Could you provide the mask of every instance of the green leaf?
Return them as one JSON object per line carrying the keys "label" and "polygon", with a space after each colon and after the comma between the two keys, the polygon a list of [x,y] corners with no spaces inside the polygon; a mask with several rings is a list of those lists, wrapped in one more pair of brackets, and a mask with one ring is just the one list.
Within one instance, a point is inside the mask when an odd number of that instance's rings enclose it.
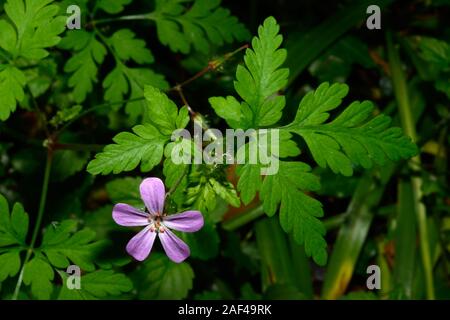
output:
{"label": "green leaf", "polygon": [[135,272],[135,286],[138,290],[139,299],[176,300],[186,298],[189,291],[192,288],[194,275],[193,271],[189,264],[185,262],[178,264],[172,262],[163,254],[153,252],[149,259],[143,264],[142,268]]}
{"label": "green leaf", "polygon": [[106,12],[110,14],[115,14],[119,13],[123,11],[124,7],[132,2],[132,0],[99,0],[96,4],[99,8]]}
{"label": "green leaf", "polygon": [[263,25],[258,28],[258,37],[254,37],[252,41],[252,49],[247,49],[244,59],[245,61],[245,66],[239,65],[236,72],[236,80],[234,84],[236,91],[244,101],[239,106],[239,102],[233,97],[221,98],[212,98],[209,100],[212,106],[218,115],[226,120],[229,125],[235,128],[263,127],[272,125],[280,119],[285,105],[285,97],[277,94],[288,82],[289,69],[279,67],[284,63],[287,54],[285,49],[280,49],[283,38],[279,33],[279,26],[273,17],[269,17],[264,21]]}
{"label": "green leaf", "polygon": [[87,170],[92,174],[107,174],[111,172],[115,174],[125,171],[130,171],[134,169],[141,163],[141,171],[145,172],[149,171],[161,161],[163,154],[164,146],[169,140],[174,130],[185,127],[189,120],[188,114],[184,108],[178,111],[176,106],[165,94],[155,87],[149,85],[145,87],[145,97],[148,103],[148,123],[136,126],[132,129],[134,133],[124,132],[120,133],[113,138],[114,144],[106,146],[103,152],[96,155],[96,158],[89,163]]}
{"label": "green leaf", "polygon": [[[128,100],[139,99],[139,101],[132,101],[127,103],[125,109],[126,113],[130,115],[131,120],[135,122],[138,117],[145,114],[146,107],[146,103],[144,99],[142,99],[144,95],[144,85],[151,85],[158,88],[164,89],[168,88],[168,84],[162,75],[156,73],[149,69],[139,68],[129,68],[120,62],[105,78],[103,82],[103,86],[105,89],[104,100],[112,102],[119,102],[124,100],[124,96],[129,94]],[[119,105],[113,108],[117,110],[122,106]]]}
{"label": "green leaf", "polygon": [[26,78],[23,72],[16,68],[15,67],[7,66],[3,69],[2,69],[0,64],[0,96],[2,97],[0,100],[0,120],[4,121],[8,119],[11,113],[15,111],[16,109],[17,102],[21,102],[25,97],[23,88],[26,83]]}
{"label": "green leaf", "polygon": [[[117,102],[122,101],[125,94],[129,93],[129,86],[128,81],[126,75],[123,70],[119,65],[111,71],[105,78],[103,82],[103,88],[105,89],[104,98],[106,101]],[[114,108],[117,109],[119,108]]]}
{"label": "green leaf", "polygon": [[440,69],[445,69],[450,67],[450,43],[440,40],[434,38],[422,37],[419,42],[419,46],[421,57],[425,60],[432,64],[437,65]]}
{"label": "green leaf", "polygon": [[132,290],[133,289],[133,285],[131,281],[126,275],[109,270],[99,270],[94,272],[83,275],[80,280],[81,288],[79,289],[69,289],[66,284],[68,277],[64,272],[60,272],[63,282],[61,290],[58,297],[58,300],[88,300],[105,298],[110,299]]}
{"label": "green leaf", "polygon": [[134,169],[141,163],[141,171],[145,172],[149,171],[161,161],[163,154],[164,145],[170,138],[163,135],[153,126],[149,124],[135,126],[133,130],[134,133],[124,132],[118,134],[113,138],[114,144],[107,145],[102,152],[96,155],[95,159],[88,164],[87,171],[92,174],[107,174],[112,173],[116,174],[125,171],[130,171]]}
{"label": "green leaf", "polygon": [[124,61],[133,60],[137,63],[141,64],[148,63],[152,63],[154,60],[150,50],[146,48],[146,44],[144,40],[135,39],[135,33],[128,29],[121,29],[113,34],[111,38],[110,37],[111,44],[120,59]]}
{"label": "green leaf", "polygon": [[227,202],[231,205],[235,207],[239,207],[240,205],[240,200],[233,186],[230,182],[224,182],[220,183],[220,182],[213,178],[209,179],[210,184],[213,189],[218,196]]}
{"label": "green leaf", "polygon": [[42,244],[40,248],[47,257],[51,264],[57,268],[65,268],[70,265],[69,260],[84,270],[90,271],[95,270],[94,261],[102,242],[93,242],[95,238],[95,234],[92,230],[86,229],[79,231],[75,231],[77,227],[77,222],[73,220],[65,220],[56,226],[50,225],[44,232]]}
{"label": "green leaf", "polygon": [[12,245],[17,244],[25,246],[25,242],[28,231],[29,221],[28,214],[24,210],[23,206],[19,203],[15,203],[12,210],[10,215],[9,207],[8,203],[5,197],[0,194],[0,246],[8,246]]}
{"label": "green leaf", "polygon": [[275,94],[287,84],[289,70],[285,68],[279,69],[286,59],[287,53],[285,49],[279,49],[283,38],[279,33],[279,27],[276,21],[273,17],[269,17],[264,21],[263,25],[258,28],[258,37],[253,38],[252,43],[252,49],[248,49],[244,58],[246,67],[238,66],[236,74],[235,89],[244,100],[250,107],[253,113],[253,123],[257,126],[268,126],[277,122],[281,117],[281,112],[285,105],[285,98]]}
{"label": "green leaf", "polygon": [[[144,86],[149,85],[163,90],[169,88],[169,84],[162,75],[158,74],[147,68],[126,68],[126,74],[129,82],[131,93],[129,99],[141,99],[144,95]],[[136,101],[128,102],[125,109],[126,113],[129,114],[132,120],[137,118],[139,116],[144,115],[147,108],[147,103],[144,99],[140,101]]]}
{"label": "green leaf", "polygon": [[335,84],[331,86],[327,83],[323,83],[314,91],[308,93],[301,101],[295,120],[289,125],[283,128],[289,131],[300,135],[304,139],[317,163],[322,167],[329,166],[333,172],[349,176],[353,174],[353,164],[360,165],[365,168],[369,168],[376,164],[384,164],[388,159],[394,161],[411,157],[417,154],[418,150],[408,137],[404,136],[401,129],[396,127],[390,127],[391,119],[387,116],[381,115],[371,118],[374,108],[372,103],[368,101],[361,102],[355,101],[331,122],[325,123],[330,116],[329,112],[337,107],[348,92],[348,87],[344,84]]}
{"label": "green leaf", "polygon": [[87,151],[61,150],[57,150],[54,155],[52,172],[52,176],[53,180],[58,181],[62,181],[84,169],[89,159],[90,153]]}
{"label": "green leaf", "polygon": [[143,207],[143,203],[140,196],[139,187],[142,181],[142,178],[134,177],[126,177],[124,178],[114,179],[106,184],[106,189],[108,194],[110,198],[113,203],[125,203],[134,206],[139,207]]}
{"label": "green leaf", "polygon": [[36,256],[30,261],[25,265],[23,278],[23,282],[27,285],[31,285],[31,291],[34,297],[40,300],[49,300],[53,291],[52,281],[54,277],[54,272],[51,266],[40,256]]}
{"label": "green leaf", "polygon": [[17,252],[10,252],[2,254],[0,254],[0,283],[4,281],[6,278],[10,277],[14,277],[19,271],[21,266],[21,262],[19,254],[19,252],[15,251]]}
{"label": "green leaf", "polygon": [[[144,95],[147,101],[148,105],[148,121],[154,125],[163,135],[167,136],[171,136],[174,131],[179,128],[177,126],[178,109],[174,102],[167,97],[167,95],[158,89],[152,86],[146,85],[144,88]],[[184,112],[183,116],[186,119],[180,122],[186,125],[189,120],[188,114]]]}
{"label": "green leaf", "polygon": [[98,65],[102,64],[107,53],[105,46],[97,40],[94,33],[90,33],[83,30],[70,31],[65,38],[60,42],[60,47],[67,50],[74,50],[75,54],[68,60],[64,68],[64,72],[73,73],[69,80],[69,86],[74,88],[74,98],[77,103],[83,102],[86,98],[87,94],[93,90],[93,83],[97,82]]}
{"label": "green leaf", "polygon": [[64,31],[66,18],[62,16],[55,17],[60,8],[50,0],[8,0],[4,7],[6,13],[12,24],[4,20],[0,20],[0,46],[7,51],[11,53],[14,58],[21,56],[27,59],[39,60],[45,58],[49,53],[45,48],[52,47],[59,43],[60,39],[58,35]]}
{"label": "green leaf", "polygon": [[75,105],[75,106],[57,111],[56,115],[48,122],[55,127],[57,127],[75,118],[82,110],[82,106],[80,105]]}
{"label": "green leaf", "polygon": [[247,205],[253,200],[257,192],[260,188],[261,184],[260,165],[247,164],[245,165],[237,167],[237,172],[240,177],[238,182],[237,187],[240,192],[240,196],[244,204]]}
{"label": "green leaf", "polygon": [[210,213],[215,209],[220,199],[219,198],[223,199],[229,204],[235,207],[240,207],[240,200],[236,193],[236,191],[231,183],[227,181],[223,171],[219,171],[214,165],[202,165],[188,177],[190,185],[187,191],[186,199],[186,204],[204,213]]}
{"label": "green leaf", "polygon": [[309,171],[312,169],[306,164],[299,162],[288,162],[280,161],[279,174],[266,176],[263,182],[260,194],[266,214],[270,216],[274,215],[280,206],[280,223],[283,229],[287,232],[292,232],[294,239],[300,244],[304,243],[305,251],[308,256],[312,256],[315,262],[320,265],[324,265],[327,260],[327,245],[324,237],[325,233],[325,229],[319,218],[323,216],[323,211],[321,203],[304,193],[306,191],[317,191],[320,187],[319,179]]}
{"label": "green leaf", "polygon": [[[157,0],[156,5],[155,12],[151,13],[151,18],[156,21],[157,33],[161,43],[169,46],[171,50],[175,52],[179,51],[188,54],[192,45],[196,50],[207,53],[210,50],[208,40],[213,44],[221,45],[225,42],[230,43],[234,40],[242,41],[249,37],[249,33],[245,26],[239,23],[238,19],[230,14],[229,10],[220,7],[220,0]],[[190,3],[193,2],[192,6],[187,10],[182,3]]]}
{"label": "green leaf", "polygon": [[241,109],[241,104],[232,96],[225,97],[227,98],[221,97],[210,97],[209,101],[212,107],[218,116],[224,119],[230,127],[235,128],[240,128],[243,121],[242,117],[243,117]]}
{"label": "green leaf", "polygon": [[[191,251],[191,256],[203,260],[207,260],[216,257],[219,251],[219,244],[220,240],[219,235],[214,224],[207,222],[200,230],[194,233],[182,233],[181,237],[188,245]],[[209,241],[205,241],[206,238]]]}

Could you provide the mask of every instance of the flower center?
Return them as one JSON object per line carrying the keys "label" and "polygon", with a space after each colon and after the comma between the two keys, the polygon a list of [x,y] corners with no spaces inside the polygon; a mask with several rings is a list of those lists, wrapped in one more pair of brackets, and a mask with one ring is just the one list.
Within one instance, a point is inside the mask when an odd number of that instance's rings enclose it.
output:
{"label": "flower center", "polygon": [[164,225],[162,223],[162,219],[161,215],[157,215],[153,217],[149,217],[148,220],[150,224],[150,230],[151,232],[164,233],[166,229]]}

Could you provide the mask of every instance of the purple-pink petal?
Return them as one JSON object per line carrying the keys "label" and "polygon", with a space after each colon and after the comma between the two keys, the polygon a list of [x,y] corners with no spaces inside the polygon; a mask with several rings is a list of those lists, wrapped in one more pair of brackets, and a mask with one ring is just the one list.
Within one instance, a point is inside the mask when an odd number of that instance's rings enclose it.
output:
{"label": "purple-pink petal", "polygon": [[172,261],[176,263],[180,263],[186,259],[190,254],[190,250],[186,243],[185,243],[169,230],[165,228],[165,231],[159,233],[159,237],[162,245],[167,255]]}
{"label": "purple-pink petal", "polygon": [[150,230],[150,226],[147,226],[129,241],[126,247],[127,252],[137,260],[142,261],[146,259],[149,255],[153,245],[157,233]]}
{"label": "purple-pink petal", "polygon": [[140,185],[140,191],[141,197],[151,215],[155,215],[163,213],[165,198],[165,188],[163,182],[158,178],[145,178]]}
{"label": "purple-pink petal", "polygon": [[144,226],[149,224],[148,219],[149,215],[145,213],[140,211],[129,205],[120,203],[114,206],[112,214],[114,221],[118,224],[124,226]]}
{"label": "purple-pink petal", "polygon": [[204,224],[204,220],[202,215],[200,211],[186,211],[184,212],[167,216],[163,218],[163,222],[165,226],[172,229],[184,232],[195,232],[201,229]]}

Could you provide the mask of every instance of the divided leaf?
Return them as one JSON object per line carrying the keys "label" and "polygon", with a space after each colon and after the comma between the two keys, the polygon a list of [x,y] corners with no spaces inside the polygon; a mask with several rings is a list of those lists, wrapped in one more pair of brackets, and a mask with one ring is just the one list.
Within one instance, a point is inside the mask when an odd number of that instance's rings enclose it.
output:
{"label": "divided leaf", "polygon": [[312,256],[315,262],[320,265],[325,265],[327,260],[327,245],[324,237],[325,233],[325,229],[322,223],[318,218],[323,216],[322,204],[317,200],[307,195],[305,191],[316,191],[320,189],[319,179],[309,171],[312,169],[306,164],[299,162],[285,162],[281,161],[278,174],[265,177],[261,189],[260,196],[263,201],[264,211],[270,216],[275,214],[279,204],[280,208],[280,224],[285,231],[293,234],[294,239],[300,244],[304,243],[305,251],[308,256]]}
{"label": "divided leaf", "polygon": [[60,272],[63,282],[61,290],[58,297],[58,300],[92,300],[106,298],[110,299],[132,290],[133,289],[133,285],[131,281],[126,275],[109,270],[97,270],[97,271],[83,275],[80,279],[81,289],[70,289],[65,285],[68,280],[67,274],[63,272]]}
{"label": "divided leaf", "polygon": [[280,222],[283,229],[287,232],[292,233],[295,240],[300,244],[304,243],[306,252],[308,256],[312,256],[315,262],[320,265],[324,265],[327,260],[326,242],[324,238],[325,233],[325,229],[322,223],[318,218],[323,217],[322,203],[304,193],[310,191],[316,191],[320,189],[319,179],[309,171],[312,169],[306,164],[299,162],[290,162],[280,161],[278,174],[265,176],[264,180],[261,183],[260,169],[259,165],[246,164],[238,168],[238,173],[240,177],[238,184],[238,188],[244,203],[248,203],[255,197],[256,192],[260,190],[260,198],[263,203],[264,212],[269,216],[273,216],[280,209]]}
{"label": "divided leaf", "polygon": [[132,0],[98,0],[97,3],[98,8],[99,8],[106,12],[110,14],[116,14],[122,12],[124,9],[124,7],[132,2]]}
{"label": "divided leaf", "polygon": [[[220,7],[220,0],[157,0],[156,5],[155,12],[152,13],[152,17],[156,22],[158,37],[162,44],[169,46],[172,51],[188,54],[192,45],[196,50],[207,53],[209,49],[208,39],[212,44],[221,45],[225,42],[230,43],[234,40],[242,41],[249,37],[249,33],[243,24],[240,23],[236,17],[231,15],[229,10]],[[194,2],[187,11],[182,4]]]}
{"label": "divided leaf", "polygon": [[442,69],[450,68],[450,43],[438,39],[432,38],[424,37],[420,39],[419,46],[421,55],[423,59],[437,66]]}
{"label": "divided leaf", "polygon": [[28,231],[29,221],[28,214],[24,210],[23,206],[19,203],[15,203],[10,214],[8,202],[4,196],[0,194],[0,247],[15,245],[21,245],[26,246],[25,242]]}
{"label": "divided leaf", "polygon": [[171,262],[164,254],[156,253],[152,253],[151,258],[146,261],[141,268],[136,271],[134,276],[135,282],[135,286],[138,290],[140,299],[173,300],[177,300],[186,298],[189,291],[192,288],[194,275],[193,271],[189,264],[185,262],[178,264]]}
{"label": "divided leaf", "polygon": [[381,115],[371,118],[374,108],[372,103],[368,101],[361,102],[355,101],[331,122],[325,123],[330,116],[328,112],[336,108],[349,91],[346,84],[335,84],[331,86],[327,83],[323,83],[314,91],[307,94],[300,103],[295,120],[284,129],[297,134],[304,139],[316,162],[322,167],[329,166],[333,172],[349,176],[353,174],[353,164],[360,165],[365,168],[369,168],[376,164],[384,164],[388,159],[394,161],[411,157],[417,153],[417,148],[408,137],[404,136],[401,129],[396,127],[390,127],[391,119],[387,116]]}
{"label": "divided leaf", "polygon": [[23,88],[27,81],[25,76],[22,71],[14,67],[8,66],[10,65],[4,66],[0,65],[0,120],[4,121],[8,119],[11,113],[15,111],[16,109],[17,102],[21,102],[25,97]]}
{"label": "divided leaf", "polygon": [[21,262],[20,256],[18,251],[12,251],[14,252],[9,252],[1,254],[0,255],[0,283],[4,281],[6,278],[15,276],[19,271],[20,270]]}
{"label": "divided leaf", "polygon": [[58,268],[65,268],[69,266],[71,261],[72,262],[84,270],[90,271],[95,270],[94,261],[102,242],[94,242],[95,236],[96,236],[94,231],[88,229],[84,229],[80,231],[75,231],[77,226],[77,222],[73,220],[65,220],[55,227],[52,225],[48,226],[43,236],[42,244],[40,248],[52,265]]}
{"label": "divided leaf", "polygon": [[[104,99],[110,102],[120,102],[124,100],[124,96],[129,94],[128,99],[137,101],[128,101],[125,108],[126,113],[130,115],[131,120],[134,121],[140,116],[144,114],[146,104],[145,100],[141,99],[144,95],[144,85],[150,85],[162,89],[168,89],[168,84],[162,75],[158,74],[147,68],[129,68],[120,62],[105,78],[103,82],[103,86],[105,90]],[[119,104],[115,109],[121,108]]]}
{"label": "divided leaf", "polygon": [[153,56],[150,50],[146,48],[146,44],[144,40],[139,39],[135,39],[135,33],[128,29],[121,29],[113,34],[110,39],[112,46],[120,59],[124,61],[132,60],[140,64],[148,63],[152,63],[154,60]]}
{"label": "divided leaf", "polygon": [[94,33],[90,33],[83,30],[77,30],[69,33],[60,43],[60,47],[64,49],[71,49],[75,51],[75,53],[67,62],[64,68],[64,72],[73,73],[69,80],[69,86],[74,88],[74,98],[77,103],[83,102],[86,98],[87,94],[93,90],[93,84],[97,82],[98,65],[102,64],[107,53],[105,46],[97,40]]}
{"label": "divided leaf", "polygon": [[5,20],[0,20],[0,46],[11,54],[13,58],[22,57],[33,60],[39,60],[45,58],[49,53],[45,48],[55,46],[60,40],[59,34],[63,32],[65,27],[66,17],[56,15],[60,8],[51,0],[8,0],[4,6],[5,11],[12,24]]}
{"label": "divided leaf", "polygon": [[125,171],[130,171],[136,168],[140,164],[141,171],[145,172],[149,171],[162,160],[163,153],[165,144],[169,141],[174,130],[183,128],[187,125],[189,118],[186,107],[178,110],[175,104],[160,90],[150,86],[146,86],[144,94],[148,102],[148,123],[136,126],[132,129],[134,133],[124,132],[120,133],[113,138],[115,144],[111,144],[105,147],[103,152],[96,155],[96,158],[89,163],[87,170],[92,174],[105,174],[112,173],[116,174]]}
{"label": "divided leaf", "polygon": [[226,120],[231,127],[235,128],[253,128],[269,126],[275,124],[281,117],[283,109],[285,105],[285,97],[277,93],[286,85],[288,80],[289,70],[285,68],[280,68],[287,56],[286,50],[279,48],[283,39],[279,32],[279,26],[273,17],[269,17],[264,21],[263,25],[258,28],[258,37],[254,37],[252,41],[252,48],[247,50],[244,58],[245,66],[239,65],[236,74],[236,80],[234,84],[236,91],[244,101],[240,104],[234,97],[220,98],[211,98],[210,103],[218,115]]}
{"label": "divided leaf", "polygon": [[52,281],[54,278],[54,272],[52,267],[39,255],[35,257],[25,265],[23,279],[24,284],[31,285],[31,291],[34,297],[40,300],[46,300],[50,299],[53,289]]}
{"label": "divided leaf", "polygon": [[107,145],[104,149],[102,153],[97,154],[94,160],[89,163],[87,169],[92,174],[107,174],[112,173],[116,174],[125,171],[129,171],[133,170],[141,163],[141,171],[145,172],[149,171],[161,161],[165,144],[168,140],[168,136],[163,136],[155,127],[149,124],[135,126],[132,131],[135,133],[123,132],[119,133],[113,138],[114,144]]}

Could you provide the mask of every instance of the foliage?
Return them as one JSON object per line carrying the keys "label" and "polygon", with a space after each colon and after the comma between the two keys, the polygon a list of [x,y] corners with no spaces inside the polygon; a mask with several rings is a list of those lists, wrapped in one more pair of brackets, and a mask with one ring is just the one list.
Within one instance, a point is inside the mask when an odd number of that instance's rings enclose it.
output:
{"label": "foliage", "polygon": [[[387,0],[376,1],[383,9],[383,30],[365,30],[365,8],[374,1],[313,3],[276,1],[245,6],[242,2],[213,0],[96,1],[0,0],[0,296],[5,299],[278,299],[406,299],[441,298],[450,296],[447,282],[450,241],[449,232],[448,140],[450,84],[450,29],[442,22],[449,7],[445,1],[413,1],[408,5]],[[131,233],[115,223],[111,216],[114,204],[124,203],[145,211],[138,187],[146,177],[160,177],[166,186],[165,214],[199,209],[204,217],[204,227],[196,233],[175,233],[190,247],[190,257],[178,265],[167,258],[157,243],[147,261],[132,261],[125,249]],[[363,291],[367,264],[379,263],[386,275],[381,292]],[[81,8],[81,30],[68,30],[66,8],[74,3]],[[204,156],[207,149],[222,162],[178,162],[177,152]],[[249,134],[241,144],[231,144],[223,135],[231,128]],[[72,290],[68,285],[73,279],[67,267],[75,265],[81,269],[81,288]],[[398,14],[411,16],[411,21],[393,22]],[[212,147],[227,147],[223,154]],[[276,171],[267,171],[276,163]]]}

